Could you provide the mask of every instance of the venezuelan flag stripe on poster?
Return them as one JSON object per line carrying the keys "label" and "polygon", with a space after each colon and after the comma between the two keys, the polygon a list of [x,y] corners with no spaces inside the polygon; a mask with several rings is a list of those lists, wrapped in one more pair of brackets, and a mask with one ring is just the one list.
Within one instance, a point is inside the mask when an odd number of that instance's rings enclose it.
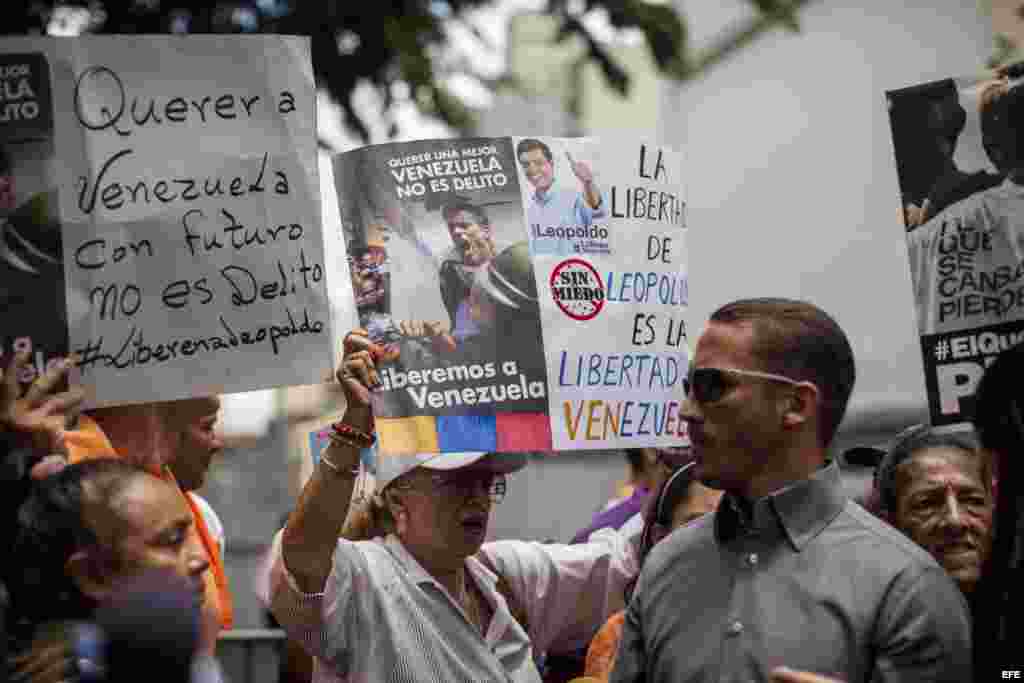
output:
{"label": "venezuelan flag stripe on poster", "polygon": [[505,413],[500,415],[422,416],[399,418],[377,418],[380,454],[397,454],[423,452],[506,451],[547,451],[552,449],[552,441],[549,418],[545,413]]}

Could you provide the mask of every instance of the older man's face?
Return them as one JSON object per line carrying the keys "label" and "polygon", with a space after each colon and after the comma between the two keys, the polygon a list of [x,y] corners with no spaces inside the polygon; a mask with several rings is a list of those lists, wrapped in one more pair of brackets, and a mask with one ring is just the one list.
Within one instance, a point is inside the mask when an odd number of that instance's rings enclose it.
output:
{"label": "older man's face", "polygon": [[173,456],[168,465],[183,489],[187,491],[196,490],[203,486],[212,461],[224,448],[224,444],[216,429],[216,424],[220,407],[220,399],[214,396],[177,401],[172,404],[173,423],[172,430],[175,436],[176,446]]}
{"label": "older man's face", "polygon": [[452,567],[461,566],[465,558],[478,552],[485,539],[493,505],[491,494],[497,476],[481,463],[448,472],[433,472],[419,468],[404,476],[400,494],[407,513],[406,529],[398,534],[417,559],[438,567]]}
{"label": "older man's face", "polygon": [[901,465],[897,473],[898,495],[895,525],[935,557],[966,594],[971,592],[979,579],[991,548],[994,505],[990,486],[985,483],[981,458],[950,447],[934,447],[923,450]]}

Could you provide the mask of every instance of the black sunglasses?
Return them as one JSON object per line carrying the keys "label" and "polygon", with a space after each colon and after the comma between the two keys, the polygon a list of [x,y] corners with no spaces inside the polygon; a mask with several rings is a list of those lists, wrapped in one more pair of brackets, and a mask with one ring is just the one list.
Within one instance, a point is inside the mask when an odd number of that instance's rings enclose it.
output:
{"label": "black sunglasses", "polygon": [[730,368],[699,367],[690,369],[684,384],[684,389],[687,396],[692,396],[697,403],[713,403],[719,401],[733,383],[727,379],[725,375],[733,375],[786,383],[794,386],[801,383],[790,378],[776,374]]}

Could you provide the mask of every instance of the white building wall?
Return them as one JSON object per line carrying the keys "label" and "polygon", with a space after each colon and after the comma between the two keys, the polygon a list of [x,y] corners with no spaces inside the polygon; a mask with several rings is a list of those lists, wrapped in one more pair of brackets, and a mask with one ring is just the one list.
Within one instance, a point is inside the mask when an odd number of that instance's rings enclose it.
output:
{"label": "white building wall", "polygon": [[[884,90],[980,70],[992,50],[991,21],[974,3],[955,0],[896,2],[837,2],[811,2],[800,12],[801,34],[775,29],[712,70],[702,80],[679,85],[665,81],[665,115],[661,119],[660,138],[684,149],[689,163],[691,329],[700,329],[714,307],[738,297],[775,295],[810,299],[835,316],[851,338],[860,371],[851,411],[927,415],[923,378],[902,228],[899,196]],[[744,18],[745,4],[735,0],[692,0],[678,6],[687,12],[697,45],[706,44],[717,30]]]}

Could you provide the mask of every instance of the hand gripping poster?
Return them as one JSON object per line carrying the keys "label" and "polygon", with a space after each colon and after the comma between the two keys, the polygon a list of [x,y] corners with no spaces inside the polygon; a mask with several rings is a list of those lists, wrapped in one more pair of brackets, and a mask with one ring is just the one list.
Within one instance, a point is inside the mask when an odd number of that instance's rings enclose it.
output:
{"label": "hand gripping poster", "polygon": [[669,148],[641,141],[509,137],[423,141],[367,147],[337,156],[334,163],[342,226],[360,323],[377,345],[381,386],[373,392],[381,452],[539,451],[681,445],[686,433],[678,415],[689,358],[687,342],[686,209],[681,155]]}
{"label": "hand gripping poster", "polygon": [[23,381],[30,381],[55,359],[72,351],[80,356],[77,379],[88,389],[91,405],[144,402],[321,381],[330,371],[333,357],[323,253],[315,131],[315,96],[308,39],[276,36],[91,36],[79,38],[6,38],[0,41],[0,344],[0,357],[19,350],[33,353]]}
{"label": "hand gripping poster", "polygon": [[1017,65],[979,77],[952,78],[887,92],[887,96],[902,203],[903,219],[932,423],[941,426],[971,419],[973,396],[984,369],[999,353],[1024,340],[1024,135],[1021,126],[1024,119],[1024,67]]}

